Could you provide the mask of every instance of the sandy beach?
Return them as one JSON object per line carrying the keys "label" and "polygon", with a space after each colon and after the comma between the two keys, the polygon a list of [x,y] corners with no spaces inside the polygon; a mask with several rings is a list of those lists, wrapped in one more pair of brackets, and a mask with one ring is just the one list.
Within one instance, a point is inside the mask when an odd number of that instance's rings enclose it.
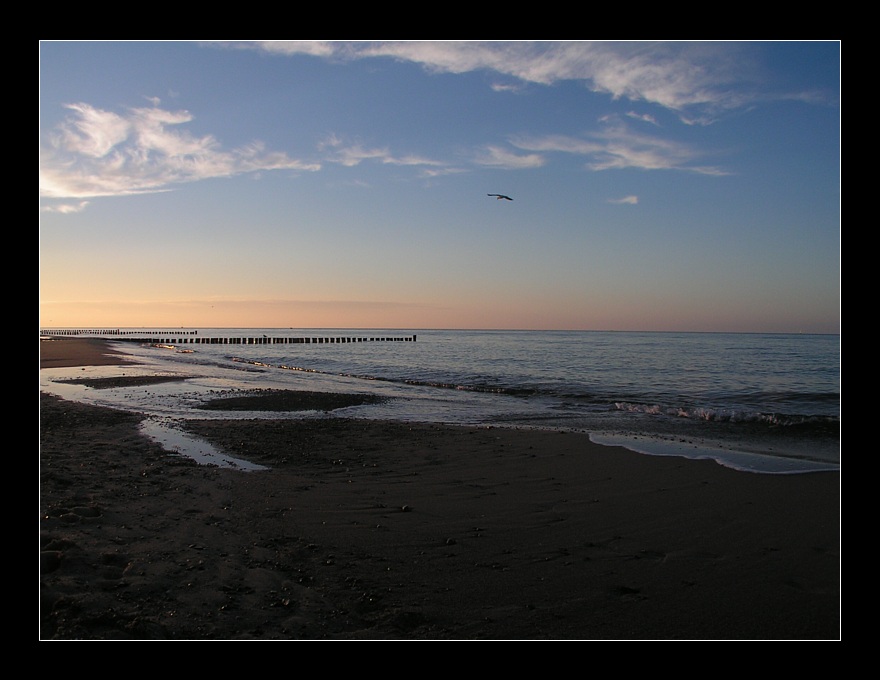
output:
{"label": "sandy beach", "polygon": [[[734,471],[712,462],[649,456],[594,444],[583,434],[339,419],[303,420],[194,420],[189,428],[233,456],[268,466],[268,471],[247,472],[204,466],[168,452],[138,433],[139,415],[80,404],[40,394],[40,640],[222,640],[840,640],[840,474],[765,475]],[[40,368],[123,363],[126,355],[111,351],[103,341],[66,338],[40,342]],[[302,407],[312,396],[287,394],[260,403],[267,411]]]}

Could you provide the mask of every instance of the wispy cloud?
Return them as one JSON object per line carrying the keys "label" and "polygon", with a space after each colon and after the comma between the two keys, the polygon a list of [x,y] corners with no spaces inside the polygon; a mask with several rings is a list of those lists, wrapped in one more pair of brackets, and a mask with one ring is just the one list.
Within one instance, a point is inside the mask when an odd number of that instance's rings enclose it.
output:
{"label": "wispy cloud", "polygon": [[[369,162],[418,168],[422,177],[437,177],[468,171],[465,167],[415,154],[396,155],[386,147],[368,147],[359,142],[347,141],[336,135],[330,135],[317,146],[325,163],[335,163],[348,167],[353,167]],[[540,154],[524,154],[496,145],[486,145],[472,154],[469,163],[479,166],[507,169],[524,169],[541,167],[545,161]]]}
{"label": "wispy cloud", "polygon": [[625,115],[628,117],[641,122],[646,122],[654,125],[658,125],[658,121],[655,117],[648,114],[639,113],[634,111],[630,111]]}
{"label": "wispy cloud", "polygon": [[413,154],[395,155],[386,147],[367,148],[358,142],[347,142],[336,135],[330,135],[318,145],[319,150],[325,154],[325,161],[338,163],[348,167],[356,166],[366,161],[374,161],[384,164],[407,166],[421,166],[439,169],[448,166],[445,162]]}
{"label": "wispy cloud", "polygon": [[72,203],[62,203],[41,207],[41,212],[57,213],[62,214],[69,214],[81,212],[89,205],[90,201],[80,201]]}
{"label": "wispy cloud", "polygon": [[638,204],[639,200],[637,196],[633,195],[629,195],[624,197],[615,199],[609,199],[608,202],[613,204],[634,205]]}
{"label": "wispy cloud", "polygon": [[545,160],[543,156],[537,153],[525,154],[520,154],[500,147],[496,145],[489,145],[477,153],[473,161],[478,165],[506,169],[525,169],[541,167],[545,164]]}
{"label": "wispy cloud", "polygon": [[498,92],[512,92],[516,93],[520,92],[524,89],[522,85],[518,83],[514,84],[508,83],[500,83],[496,82],[491,85],[491,90]]}
{"label": "wispy cloud", "polygon": [[554,135],[512,138],[511,144],[526,151],[549,153],[554,152],[587,156],[586,167],[595,171],[603,170],[632,168],[646,170],[679,170],[710,175],[726,175],[724,169],[696,163],[702,154],[682,143],[636,132],[621,124],[612,124],[594,133],[581,137]]}
{"label": "wispy cloud", "polygon": [[580,81],[591,90],[607,94],[614,98],[654,104],[675,112],[687,123],[708,123],[723,112],[748,105],[758,96],[756,66],[743,57],[742,44],[733,42],[699,42],[481,41],[417,41],[363,42],[266,41],[230,44],[238,47],[288,55],[303,54],[339,60],[385,57],[417,63],[432,71],[454,73],[488,70],[528,83],[549,85],[566,80]]}
{"label": "wispy cloud", "polygon": [[127,195],[163,191],[182,183],[259,171],[283,169],[305,171],[320,169],[318,164],[292,158],[282,152],[267,151],[259,141],[228,151],[212,135],[194,136],[182,127],[194,119],[187,111],[170,111],[158,107],[134,108],[118,113],[99,109],[84,103],[67,105],[70,115],[62,125],[49,133],[41,151],[40,190],[42,197],[61,199]]}

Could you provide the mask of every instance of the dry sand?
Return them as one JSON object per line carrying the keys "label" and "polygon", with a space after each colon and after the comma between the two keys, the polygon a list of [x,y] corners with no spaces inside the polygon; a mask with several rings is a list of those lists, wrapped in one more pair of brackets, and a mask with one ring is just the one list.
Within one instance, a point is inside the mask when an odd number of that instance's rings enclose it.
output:
{"label": "dry sand", "polygon": [[[139,415],[40,396],[40,639],[140,639],[463,640],[840,639],[840,474],[764,475],[733,471],[712,462],[648,456],[591,443],[586,435],[350,420],[194,421],[192,429],[234,455],[270,466],[268,471],[246,472],[202,466],[167,452],[138,433]],[[41,343],[41,366],[112,364],[124,360],[99,341],[65,339]]]}

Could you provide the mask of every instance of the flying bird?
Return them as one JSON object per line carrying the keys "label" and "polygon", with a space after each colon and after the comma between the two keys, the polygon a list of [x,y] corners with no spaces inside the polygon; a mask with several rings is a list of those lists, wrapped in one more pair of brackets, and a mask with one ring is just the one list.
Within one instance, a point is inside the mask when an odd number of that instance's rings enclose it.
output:
{"label": "flying bird", "polygon": [[498,200],[504,200],[513,201],[513,199],[508,196],[500,194],[487,194],[487,196],[495,196],[497,201]]}

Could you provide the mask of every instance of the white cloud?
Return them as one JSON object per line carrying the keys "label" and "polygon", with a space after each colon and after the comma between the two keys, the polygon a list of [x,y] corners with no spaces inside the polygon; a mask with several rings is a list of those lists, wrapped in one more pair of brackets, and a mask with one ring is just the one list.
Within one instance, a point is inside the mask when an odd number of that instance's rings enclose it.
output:
{"label": "white cloud", "polygon": [[100,158],[106,155],[112,149],[127,138],[131,130],[131,125],[126,119],[114,113],[95,109],[85,104],[73,104],[66,107],[77,114],[65,122],[54,136],[53,142],[55,146],[71,153]]}
{"label": "white cloud", "polygon": [[338,163],[347,167],[352,167],[368,160],[375,160],[384,161],[388,158],[390,154],[388,150],[384,148],[366,148],[358,143],[346,144],[340,139],[334,137],[321,145],[320,149],[329,151],[328,161]]}
{"label": "white cloud", "polygon": [[40,211],[44,212],[66,214],[77,213],[82,211],[89,205],[89,201],[81,201],[74,203],[63,203],[42,207]]}
{"label": "white cloud", "polygon": [[230,45],[241,48],[249,48],[255,46],[264,51],[286,55],[301,54],[323,57],[330,57],[339,52],[342,44],[329,41],[256,41],[252,43],[235,42],[231,43],[206,43],[214,44]]}
{"label": "white cloud", "polygon": [[557,135],[513,138],[510,143],[522,150],[541,152],[561,152],[586,156],[588,169],[599,170],[633,168],[647,170],[682,170],[700,174],[721,175],[727,173],[716,167],[695,164],[700,154],[684,144],[644,134],[634,133],[627,126],[615,124],[584,137]]}
{"label": "white cloud", "polygon": [[754,65],[744,58],[740,43],[732,42],[671,42],[509,41],[438,41],[342,42],[274,41],[269,42],[235,43],[235,47],[255,49],[286,55],[300,54],[339,59],[377,58],[386,57],[420,64],[430,71],[454,73],[489,70],[529,83],[549,85],[565,80],[581,81],[592,90],[618,98],[655,104],[676,112],[685,123],[709,122],[721,112],[744,106],[756,96],[753,80]]}
{"label": "white cloud", "polygon": [[508,169],[526,169],[540,167],[545,164],[545,159],[539,154],[531,154],[521,155],[491,144],[476,156],[475,161],[478,165]]}
{"label": "white cloud", "polygon": [[655,117],[648,114],[640,114],[631,110],[630,112],[627,112],[626,116],[634,119],[640,121],[650,123],[654,125],[659,125],[659,124]]}
{"label": "white cloud", "polygon": [[542,152],[561,152],[585,155],[597,154],[604,150],[605,145],[598,141],[564,135],[543,135],[539,136],[520,136],[511,138],[511,143],[516,147],[524,150]]}
{"label": "white cloud", "polygon": [[523,89],[522,85],[518,84],[504,83],[494,83],[490,86],[492,90],[498,92],[512,92],[517,93],[522,91]]}
{"label": "white cloud", "polygon": [[40,190],[42,196],[50,198],[86,198],[166,191],[177,184],[265,170],[318,170],[320,165],[294,159],[281,152],[267,152],[259,142],[228,151],[212,136],[194,136],[181,127],[194,119],[187,111],[169,111],[157,107],[129,109],[122,114],[101,110],[81,102],[67,106],[72,113],[61,126],[47,135],[47,143],[41,151]]}
{"label": "white cloud", "polygon": [[428,168],[434,168],[437,174],[448,166],[444,162],[412,154],[398,156],[393,154],[386,148],[366,148],[361,144],[357,142],[348,143],[336,135],[330,135],[318,145],[320,150],[328,153],[327,158],[328,162],[335,162],[348,167],[356,166],[366,161],[375,161],[385,164],[405,166],[418,166]]}
{"label": "white cloud", "polygon": [[616,204],[623,204],[634,205],[638,204],[639,200],[637,196],[633,195],[629,195],[624,197],[616,199],[609,199],[608,202]]}

